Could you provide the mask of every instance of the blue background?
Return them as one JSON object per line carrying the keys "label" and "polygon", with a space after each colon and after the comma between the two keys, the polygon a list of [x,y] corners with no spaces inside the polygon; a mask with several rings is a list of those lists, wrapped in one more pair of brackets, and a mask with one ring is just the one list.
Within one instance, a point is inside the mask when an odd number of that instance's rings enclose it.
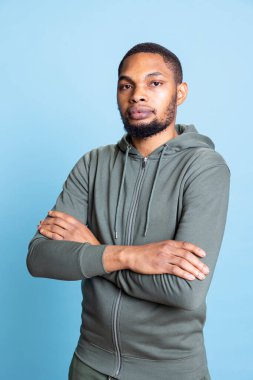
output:
{"label": "blue background", "polygon": [[117,142],[124,132],[116,105],[116,85],[118,64],[125,52],[136,43],[150,41],[165,45],[179,56],[184,69],[184,77],[190,88],[188,99],[179,109],[177,122],[194,123],[200,133],[208,135],[215,142],[216,150],[222,154],[231,169],[231,186],[229,211],[223,243],[213,280],[207,299],[208,307],[205,336],[210,372],[213,380],[253,380],[252,339],[253,328],[252,279],[252,196],[253,192],[252,171],[252,69],[253,65],[252,38],[253,1],[182,1],[151,0],[139,1],[48,1],[0,1],[0,116],[1,136],[0,140],[1,184],[1,259],[0,272],[1,289],[0,336],[0,379],[53,380],[67,379],[67,372],[78,337],[81,318],[81,294],[80,283],[34,278],[29,275],[26,266],[27,245],[34,234],[39,221],[53,205],[69,172],[79,158],[87,151],[99,146]]}

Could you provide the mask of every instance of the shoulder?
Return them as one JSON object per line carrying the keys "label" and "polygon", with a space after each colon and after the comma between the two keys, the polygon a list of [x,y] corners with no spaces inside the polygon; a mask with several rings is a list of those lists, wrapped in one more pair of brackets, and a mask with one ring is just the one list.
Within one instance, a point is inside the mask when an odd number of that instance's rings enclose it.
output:
{"label": "shoulder", "polygon": [[190,164],[189,169],[194,169],[194,171],[198,170],[201,171],[210,168],[218,166],[225,166],[230,173],[229,165],[223,156],[218,152],[213,149],[206,148],[204,147],[199,147],[201,148],[196,148],[194,153],[192,155]]}
{"label": "shoulder", "polygon": [[114,157],[118,150],[117,145],[118,144],[107,144],[109,145],[105,145],[94,148],[84,154],[79,158],[74,167],[75,168],[84,168],[87,170],[89,169],[90,165],[95,165],[95,167],[98,163],[98,161],[109,162],[110,158]]}
{"label": "shoulder", "polygon": [[188,163],[187,169],[185,173],[184,180],[184,184],[185,188],[192,184],[198,184],[203,187],[204,183],[209,184],[215,183],[217,181],[221,184],[226,185],[230,183],[230,175],[231,177],[230,169],[226,161],[222,155],[218,152],[213,149],[203,147],[195,149]]}
{"label": "shoulder", "polygon": [[115,151],[117,151],[117,145],[115,144],[110,144],[101,146],[98,147],[93,149],[87,153],[89,155],[90,159],[101,158],[105,159],[111,157],[113,154],[114,156]]}
{"label": "shoulder", "polygon": [[89,162],[97,158],[104,157],[104,158],[109,157],[117,150],[117,145],[115,144],[110,144],[106,145],[102,145],[96,148],[94,148],[83,154],[77,162]]}

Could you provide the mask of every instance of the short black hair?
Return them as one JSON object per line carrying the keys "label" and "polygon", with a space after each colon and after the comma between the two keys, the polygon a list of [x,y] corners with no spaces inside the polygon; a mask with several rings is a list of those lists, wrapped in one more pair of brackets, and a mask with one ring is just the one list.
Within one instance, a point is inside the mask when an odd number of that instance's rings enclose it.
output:
{"label": "short black hair", "polygon": [[120,73],[125,59],[130,56],[139,53],[149,53],[158,54],[162,56],[165,62],[173,72],[174,74],[175,81],[177,84],[182,83],[183,79],[183,74],[182,67],[180,61],[176,55],[172,52],[166,48],[158,44],[150,42],[145,42],[147,43],[140,43],[134,46],[125,54],[120,63],[118,69],[118,76],[120,76]]}

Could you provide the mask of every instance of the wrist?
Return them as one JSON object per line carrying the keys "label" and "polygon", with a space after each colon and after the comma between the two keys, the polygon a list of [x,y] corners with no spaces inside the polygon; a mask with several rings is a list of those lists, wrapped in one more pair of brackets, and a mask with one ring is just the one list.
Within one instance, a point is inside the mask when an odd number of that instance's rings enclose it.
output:
{"label": "wrist", "polygon": [[128,246],[108,245],[107,245],[103,253],[102,260],[105,271],[108,272],[116,271],[124,269],[129,269],[129,248]]}
{"label": "wrist", "polygon": [[122,246],[122,248],[120,252],[120,257],[121,263],[123,267],[123,269],[130,269],[131,271],[132,266],[133,258],[134,260],[135,247],[133,246]]}

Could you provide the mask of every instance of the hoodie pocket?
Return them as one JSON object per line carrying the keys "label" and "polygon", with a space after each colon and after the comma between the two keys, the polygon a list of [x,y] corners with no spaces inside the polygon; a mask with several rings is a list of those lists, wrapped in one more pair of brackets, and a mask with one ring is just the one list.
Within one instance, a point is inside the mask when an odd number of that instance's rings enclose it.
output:
{"label": "hoodie pocket", "polygon": [[173,359],[180,360],[188,357],[195,356],[197,352],[201,350],[203,346],[203,337],[198,313],[200,311],[190,311],[171,307],[131,297],[122,292],[122,302],[119,319],[120,344],[122,352],[122,355],[153,360],[168,360]]}
{"label": "hoodie pocket", "polygon": [[84,280],[82,287],[83,294],[82,309],[82,317],[81,334],[85,340],[94,345],[96,345],[108,351],[114,351],[114,347],[112,335],[112,315],[113,303],[118,293],[118,289],[112,283],[98,276],[96,277]]}

